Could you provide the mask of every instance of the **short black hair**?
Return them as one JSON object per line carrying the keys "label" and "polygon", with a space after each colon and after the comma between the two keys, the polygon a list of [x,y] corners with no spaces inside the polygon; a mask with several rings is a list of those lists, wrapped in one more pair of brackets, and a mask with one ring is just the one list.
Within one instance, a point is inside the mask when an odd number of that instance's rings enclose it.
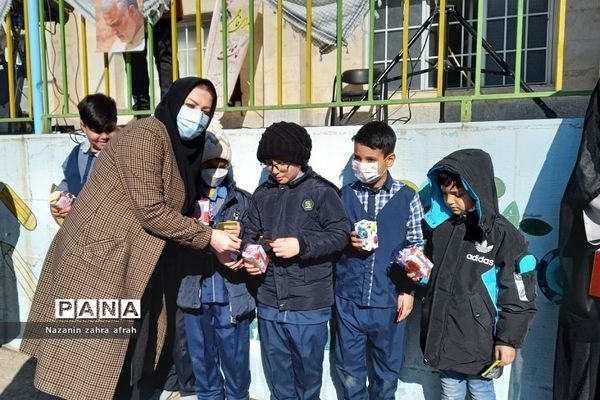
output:
{"label": "short black hair", "polygon": [[396,135],[394,131],[387,123],[379,121],[371,121],[361,127],[358,131],[352,138],[354,142],[368,147],[372,149],[380,149],[386,157],[394,152],[396,141]]}
{"label": "short black hair", "polygon": [[452,186],[456,186],[456,188],[463,188],[462,179],[460,175],[444,170],[440,170],[442,171],[437,172],[436,181],[440,186],[445,187]]}
{"label": "short black hair", "polygon": [[84,97],[78,105],[79,114],[81,120],[88,128],[97,133],[106,132],[111,132],[116,130],[117,122],[117,108],[114,99],[101,93],[96,93]]}

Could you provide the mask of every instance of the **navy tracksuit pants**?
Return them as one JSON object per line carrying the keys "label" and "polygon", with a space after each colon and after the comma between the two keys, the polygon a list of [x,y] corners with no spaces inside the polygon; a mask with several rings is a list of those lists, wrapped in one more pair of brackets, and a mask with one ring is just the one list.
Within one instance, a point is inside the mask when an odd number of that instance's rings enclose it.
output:
{"label": "navy tracksuit pants", "polygon": [[[343,398],[355,400],[370,399],[394,399],[401,368],[404,360],[404,353],[406,320],[396,323],[397,312],[396,307],[386,308],[361,307],[351,301],[336,296],[335,311],[334,345],[335,351],[335,370],[343,389]],[[369,387],[366,386],[367,376],[369,380]],[[368,370],[372,371],[368,377]]]}
{"label": "navy tracksuit pants", "polygon": [[249,355],[249,330],[250,318],[245,318],[235,322],[231,322],[229,304],[210,303],[201,305],[199,310],[185,310],[184,314],[187,343],[189,352],[196,381],[196,392],[199,399],[206,400],[243,400],[248,399],[250,382]]}
{"label": "navy tracksuit pants", "polygon": [[324,351],[328,335],[327,321],[313,324],[299,324],[273,321],[258,317],[258,323],[260,339],[262,362],[270,391],[272,400],[318,400],[322,383]]}

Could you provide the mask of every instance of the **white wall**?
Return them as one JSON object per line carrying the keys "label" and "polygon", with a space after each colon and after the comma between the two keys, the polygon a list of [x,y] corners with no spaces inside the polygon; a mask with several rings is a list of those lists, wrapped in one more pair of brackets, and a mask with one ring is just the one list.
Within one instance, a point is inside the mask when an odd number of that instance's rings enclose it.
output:
{"label": "white wall", "polygon": [[[576,156],[582,125],[582,119],[566,120],[536,120],[459,124],[438,124],[394,126],[397,132],[396,162],[392,169],[393,177],[409,180],[422,189],[428,168],[448,153],[460,148],[479,147],[490,153],[495,164],[495,176],[505,183],[506,191],[499,199],[501,212],[510,206],[515,219],[536,218],[544,221],[552,227],[551,233],[542,236],[526,235],[531,251],[540,259],[557,246],[559,202]],[[37,229],[30,231],[24,229],[5,205],[0,205],[0,241],[17,248],[12,254],[3,254],[0,263],[0,321],[13,320],[17,309],[21,321],[25,321],[31,303],[21,285],[15,264],[29,269],[38,277],[45,254],[57,227],[49,214],[47,200],[51,183],[61,180],[61,165],[73,144],[66,135],[43,135],[38,136],[0,136],[0,181],[9,184],[31,208],[37,219]],[[538,311],[525,347],[520,351],[512,370],[506,369],[502,378],[495,383],[498,399],[551,399],[555,335],[558,306],[548,301],[538,290]],[[338,185],[349,182],[353,178],[349,163],[352,147],[351,137],[359,127],[309,128],[313,142],[311,164],[315,170]],[[436,373],[423,365],[418,347],[418,320],[419,310],[418,306],[409,319],[406,363],[396,397],[406,399],[439,399],[439,386]],[[228,130],[233,149],[233,165],[238,185],[252,192],[260,180],[261,170],[255,155],[261,130]],[[268,399],[268,393],[261,367],[257,341],[252,339],[252,375],[251,398]],[[322,399],[336,399],[326,353]],[[9,345],[18,346],[20,339],[15,339]],[[257,335],[254,324],[252,338]]]}

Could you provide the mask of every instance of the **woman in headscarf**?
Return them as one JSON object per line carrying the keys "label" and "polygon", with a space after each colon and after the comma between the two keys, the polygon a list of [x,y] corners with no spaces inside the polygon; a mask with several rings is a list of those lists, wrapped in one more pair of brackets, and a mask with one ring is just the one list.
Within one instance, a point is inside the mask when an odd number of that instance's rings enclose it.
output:
{"label": "woman in headscarf", "polygon": [[[230,261],[229,252],[238,252],[240,240],[226,233],[197,223],[192,217],[206,129],[215,110],[217,95],[211,81],[193,77],[177,80],[156,110],[155,116],[139,120],[127,126],[104,149],[91,176],[73,205],[68,217],[54,239],[47,255],[33,302],[21,350],[37,358],[35,385],[42,393],[41,398],[90,399],[132,398],[144,396],[142,388],[150,379],[162,353],[169,351],[167,345],[162,352],[167,332],[167,314],[165,304],[177,267],[172,262],[179,246],[211,250],[224,262]],[[55,303],[57,299],[141,299],[141,315],[132,326],[122,319],[112,323],[134,328],[135,337],[115,333],[88,335],[74,329],[70,335],[64,335],[64,330],[48,330],[47,325],[56,326]],[[75,319],[61,327],[82,328],[80,316],[90,316],[90,309],[79,309],[75,303]],[[94,320],[96,326],[108,326],[106,320]]]}

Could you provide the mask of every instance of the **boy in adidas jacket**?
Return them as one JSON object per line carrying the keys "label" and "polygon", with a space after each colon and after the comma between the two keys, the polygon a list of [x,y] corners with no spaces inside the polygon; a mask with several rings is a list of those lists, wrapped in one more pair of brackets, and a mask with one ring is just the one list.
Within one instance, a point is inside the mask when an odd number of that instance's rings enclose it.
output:
{"label": "boy in adidas jacket", "polygon": [[434,265],[422,314],[421,343],[425,363],[440,370],[442,399],[464,398],[468,388],[472,399],[495,399],[493,381],[481,377],[480,373],[498,359],[501,366],[512,364],[518,348],[522,346],[535,311],[535,257],[527,252],[527,245],[523,237],[511,223],[499,213],[492,162],[489,154],[477,149],[465,149],[452,153],[433,166],[428,174],[431,187],[431,208],[424,217],[427,242],[426,250]]}

